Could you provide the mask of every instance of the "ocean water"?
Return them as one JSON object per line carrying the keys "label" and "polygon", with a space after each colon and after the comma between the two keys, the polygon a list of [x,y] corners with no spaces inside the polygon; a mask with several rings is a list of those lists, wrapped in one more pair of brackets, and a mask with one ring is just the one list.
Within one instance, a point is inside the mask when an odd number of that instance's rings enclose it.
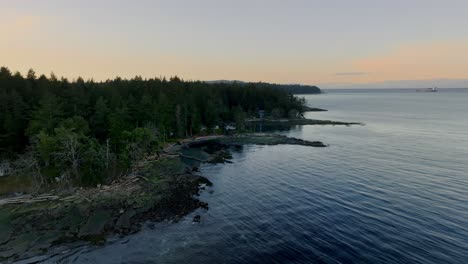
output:
{"label": "ocean water", "polygon": [[[309,140],[319,140],[330,145],[326,148],[315,148],[285,145],[275,146],[246,146],[243,150],[234,152],[233,164],[203,166],[202,171],[215,185],[201,194],[201,199],[209,203],[209,210],[198,210],[177,224],[163,223],[148,226],[140,233],[116,240],[103,247],[88,247],[48,260],[63,263],[425,263],[468,263],[468,91],[456,91],[432,93],[398,92],[356,92],[345,91],[305,97],[311,106],[329,109],[329,112],[307,113],[309,118],[364,122],[365,126],[300,126],[279,133]],[[192,217],[197,214],[201,215],[201,223],[192,223]]]}

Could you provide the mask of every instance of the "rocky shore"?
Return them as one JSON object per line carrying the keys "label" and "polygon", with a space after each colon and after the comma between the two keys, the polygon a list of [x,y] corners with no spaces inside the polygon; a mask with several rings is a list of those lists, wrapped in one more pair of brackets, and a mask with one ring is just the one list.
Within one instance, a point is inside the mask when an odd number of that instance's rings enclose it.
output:
{"label": "rocky shore", "polygon": [[362,123],[354,122],[345,122],[326,120],[320,120],[301,118],[297,118],[295,119],[258,119],[248,120],[248,123],[257,124],[262,124],[266,126],[270,125],[273,126],[285,126],[306,125],[343,125],[347,126],[354,125],[363,125]]}
{"label": "rocky shore", "polygon": [[46,253],[49,248],[63,244],[83,244],[84,242],[101,243],[105,241],[106,235],[115,233],[123,235],[139,231],[141,222],[148,221],[176,220],[195,209],[206,205],[194,198],[198,193],[200,184],[210,185],[206,178],[190,173],[178,157],[165,157],[155,161],[148,160],[130,174],[107,186],[89,189],[81,189],[70,195],[65,195],[50,201],[32,199],[19,204],[15,203],[6,204],[0,207],[0,262],[26,258]]}
{"label": "rocky shore", "polygon": [[[198,208],[209,208],[206,203],[199,201],[196,197],[201,189],[212,184],[205,178],[197,174],[199,165],[203,162],[218,163],[229,162],[232,157],[229,148],[240,148],[244,145],[251,144],[269,145],[290,144],[324,148],[327,145],[317,141],[312,142],[273,134],[241,134],[232,136],[213,136],[184,140],[166,149],[162,154],[149,157],[136,165],[131,172],[108,185],[89,189],[79,189],[71,193],[52,193],[34,197],[20,197],[0,200],[0,263],[7,263],[36,256],[53,254],[65,247],[74,247],[91,243],[97,244],[104,243],[108,235],[115,234],[125,235],[139,231],[143,222],[150,221],[176,221]],[[201,219],[194,219],[195,223]]]}
{"label": "rocky shore", "polygon": [[257,133],[253,134],[241,134],[222,138],[218,141],[222,144],[225,144],[231,146],[235,146],[251,144],[260,145],[279,145],[283,144],[294,145],[298,145],[314,147],[324,147],[328,146],[319,141],[309,141],[296,138],[288,137],[283,135],[264,133]]}
{"label": "rocky shore", "polygon": [[306,112],[318,112],[329,111],[324,109],[319,108],[315,108],[307,106],[304,106],[303,109]]}

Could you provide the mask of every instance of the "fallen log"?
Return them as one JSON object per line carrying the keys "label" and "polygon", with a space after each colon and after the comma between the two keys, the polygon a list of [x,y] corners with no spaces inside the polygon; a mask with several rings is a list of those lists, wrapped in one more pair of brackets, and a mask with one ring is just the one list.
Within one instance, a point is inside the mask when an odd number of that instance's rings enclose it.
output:
{"label": "fallen log", "polygon": [[206,160],[202,160],[194,157],[187,156],[180,154],[177,156],[184,158],[197,161],[203,163],[207,162]]}
{"label": "fallen log", "polygon": [[0,200],[0,206],[2,205],[15,204],[32,203],[49,201],[53,200],[57,200],[61,197],[54,195],[44,195],[40,196],[34,197],[29,196],[25,197],[19,197],[7,198]]}

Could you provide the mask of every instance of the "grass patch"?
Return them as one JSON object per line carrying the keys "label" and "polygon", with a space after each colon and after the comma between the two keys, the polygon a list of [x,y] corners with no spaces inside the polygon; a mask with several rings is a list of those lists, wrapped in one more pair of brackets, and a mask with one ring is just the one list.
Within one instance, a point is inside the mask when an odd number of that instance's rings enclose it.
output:
{"label": "grass patch", "polygon": [[15,176],[9,175],[11,176],[6,176],[0,177],[0,196],[14,194],[12,193],[19,192],[29,192],[31,191],[33,187],[32,180],[30,177],[22,176]]}

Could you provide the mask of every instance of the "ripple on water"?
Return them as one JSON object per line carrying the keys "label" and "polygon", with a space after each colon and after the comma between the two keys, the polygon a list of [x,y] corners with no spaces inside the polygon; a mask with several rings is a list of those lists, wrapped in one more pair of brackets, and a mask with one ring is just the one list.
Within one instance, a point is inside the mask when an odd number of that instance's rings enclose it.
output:
{"label": "ripple on water", "polygon": [[122,244],[121,240],[101,248],[87,248],[71,255],[62,262],[84,263],[291,263],[468,263],[468,152],[468,137],[468,115],[453,115],[468,112],[465,96],[441,93],[436,97],[408,94],[329,94],[318,97],[306,97],[315,106],[332,111],[306,114],[311,118],[363,122],[368,125],[351,127],[313,126],[296,127],[292,131],[281,133],[309,140],[320,140],[331,145],[327,148],[310,148],[299,146],[247,146],[234,154],[233,164],[203,166],[202,171],[214,184],[212,194],[205,192],[200,197],[209,203],[209,211],[200,210],[194,213],[202,216],[200,224],[193,224],[190,215],[178,224],[157,224],[154,229],[146,228],[141,232],[123,239],[130,242]]}

